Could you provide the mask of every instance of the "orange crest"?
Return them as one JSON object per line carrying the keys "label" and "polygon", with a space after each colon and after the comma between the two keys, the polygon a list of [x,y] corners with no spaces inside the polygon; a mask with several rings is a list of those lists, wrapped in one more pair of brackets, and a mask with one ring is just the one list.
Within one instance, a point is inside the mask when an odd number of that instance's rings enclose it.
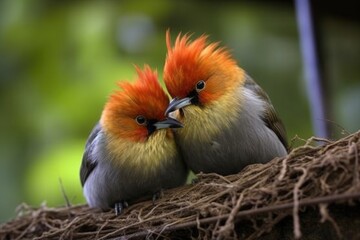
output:
{"label": "orange crest", "polygon": [[122,91],[117,91],[111,95],[105,106],[102,117],[102,123],[105,129],[116,136],[125,138],[136,141],[142,141],[147,138],[148,132],[146,127],[136,123],[135,118],[140,115],[149,120],[159,120],[164,119],[164,113],[170,100],[159,84],[156,71],[152,71],[148,65],[144,65],[144,71],[137,67],[136,68],[138,78],[134,83],[124,82],[117,83],[122,89]]}
{"label": "orange crest", "polygon": [[238,73],[238,68],[236,62],[225,48],[219,48],[219,43],[213,43],[207,44],[207,36],[203,35],[193,41],[189,40],[190,36],[186,34],[182,36],[179,34],[175,41],[174,47],[171,46],[170,31],[166,32],[167,55],[164,70],[164,81],[169,92],[172,97],[178,97],[182,98],[187,96],[194,89],[197,82],[201,80],[206,81],[206,91],[201,92],[199,95],[199,99],[204,103],[218,98],[222,93],[222,89],[232,85],[232,82],[236,82],[234,75]]}

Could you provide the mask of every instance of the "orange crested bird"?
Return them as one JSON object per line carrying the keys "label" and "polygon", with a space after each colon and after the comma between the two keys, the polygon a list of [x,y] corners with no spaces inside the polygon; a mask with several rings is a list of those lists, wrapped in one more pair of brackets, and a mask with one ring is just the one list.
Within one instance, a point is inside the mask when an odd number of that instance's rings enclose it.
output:
{"label": "orange crested bird", "polygon": [[134,84],[123,82],[118,85],[123,89],[112,94],[105,106],[99,123],[93,129],[87,141],[80,171],[80,177],[86,199],[90,207],[97,207],[104,210],[114,207],[118,215],[128,203],[135,200],[157,194],[163,189],[175,187],[185,183],[188,171],[180,155],[176,145],[173,133],[170,128],[179,128],[183,125],[176,120],[165,116],[165,112],[170,100],[159,84],[156,71],[152,71],[146,64],[143,70],[136,68],[138,79]]}
{"label": "orange crested bird", "polygon": [[237,173],[246,166],[250,164],[267,162],[274,158],[286,155],[288,147],[284,125],[279,118],[268,96],[262,89],[236,62],[225,48],[221,48],[218,43],[207,44],[207,36],[203,35],[193,41],[189,40],[189,35],[178,35],[172,48],[169,30],[166,34],[167,51],[168,49],[164,70],[164,80],[168,91],[173,98],[165,114],[175,117],[184,124],[184,128],[175,130],[175,139],[181,150],[183,158],[190,170],[196,173],[203,172],[208,173],[212,172],[224,175]]}

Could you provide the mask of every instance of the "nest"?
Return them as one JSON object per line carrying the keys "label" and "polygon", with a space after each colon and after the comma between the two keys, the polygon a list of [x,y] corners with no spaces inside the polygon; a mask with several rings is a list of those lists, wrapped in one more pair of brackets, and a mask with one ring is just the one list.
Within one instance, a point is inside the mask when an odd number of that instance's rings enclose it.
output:
{"label": "nest", "polygon": [[286,157],[274,159],[268,163],[250,165],[238,174],[227,176],[222,176],[215,174],[198,174],[196,183],[164,191],[163,196],[154,203],[150,200],[129,206],[121,216],[115,216],[114,211],[104,212],[82,205],[53,208],[46,207],[32,208],[26,205],[20,206],[16,218],[0,226],[0,239],[145,239],[230,239],[234,238],[251,239],[287,239],[291,238],[316,239],[360,238],[360,131],[333,142],[325,139],[314,138],[304,141],[304,145],[293,150]]}

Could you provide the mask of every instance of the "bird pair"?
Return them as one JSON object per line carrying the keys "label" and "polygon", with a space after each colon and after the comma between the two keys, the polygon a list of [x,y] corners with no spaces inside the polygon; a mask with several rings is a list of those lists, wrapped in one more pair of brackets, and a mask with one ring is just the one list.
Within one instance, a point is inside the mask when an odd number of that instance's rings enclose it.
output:
{"label": "bird pair", "polygon": [[218,46],[218,42],[207,44],[207,36],[202,36],[191,42],[189,35],[179,35],[172,47],[169,30],[166,34],[167,53],[163,76],[166,87],[172,98],[171,102],[159,84],[156,72],[146,65],[143,70],[136,68],[138,79],[132,84],[125,82],[118,84],[123,89],[112,94],[105,106],[99,122],[92,131],[87,141],[80,171],[80,177],[86,199],[90,207],[98,207],[105,210],[114,207],[119,213],[129,202],[158,193],[163,189],[172,188],[185,183],[189,169],[196,173],[203,172],[213,172],[224,175],[237,173],[247,165],[254,163],[264,163],[278,156],[284,156],[287,152],[287,143],[285,130],[273,107],[267,94],[240,68],[227,50]]}

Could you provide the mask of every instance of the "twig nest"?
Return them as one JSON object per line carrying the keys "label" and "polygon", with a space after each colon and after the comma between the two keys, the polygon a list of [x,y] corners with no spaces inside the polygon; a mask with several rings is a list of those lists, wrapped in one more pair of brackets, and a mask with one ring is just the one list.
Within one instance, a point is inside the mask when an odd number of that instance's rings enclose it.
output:
{"label": "twig nest", "polygon": [[[268,163],[248,166],[238,174],[227,176],[222,176],[215,174],[198,174],[196,183],[165,191],[163,196],[153,204],[151,200],[129,206],[121,216],[116,217],[113,211],[104,212],[81,205],[68,207],[50,208],[43,206],[35,209],[24,204],[19,207],[17,218],[1,225],[0,239],[106,239],[118,237],[140,239],[161,236],[162,239],[186,239],[190,238],[207,239],[227,239],[232,238],[253,239],[261,236],[266,239],[300,238],[304,239],[323,238],[353,238],[360,237],[360,131],[333,142],[323,139],[312,138],[306,141],[304,145],[291,151],[286,157],[274,159]],[[320,146],[313,144],[320,141],[326,144]]]}

